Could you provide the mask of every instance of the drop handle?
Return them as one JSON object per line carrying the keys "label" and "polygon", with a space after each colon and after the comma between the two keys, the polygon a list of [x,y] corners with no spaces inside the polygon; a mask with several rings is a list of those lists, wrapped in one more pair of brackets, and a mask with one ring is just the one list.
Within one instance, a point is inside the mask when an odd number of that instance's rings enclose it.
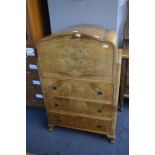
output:
{"label": "drop handle", "polygon": [[102,91],[98,91],[97,93],[99,96],[103,96],[103,92]]}
{"label": "drop handle", "polygon": [[98,109],[97,111],[98,113],[102,113],[104,111],[102,109]]}
{"label": "drop handle", "polygon": [[98,128],[102,128],[103,126],[104,125],[97,124],[96,127]]}

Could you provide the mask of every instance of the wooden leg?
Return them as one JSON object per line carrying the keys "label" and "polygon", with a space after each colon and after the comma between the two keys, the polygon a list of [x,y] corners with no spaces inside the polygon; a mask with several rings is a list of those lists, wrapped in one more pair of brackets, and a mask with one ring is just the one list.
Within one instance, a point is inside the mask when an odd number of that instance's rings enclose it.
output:
{"label": "wooden leg", "polygon": [[48,124],[48,131],[52,131],[54,129],[54,125]]}
{"label": "wooden leg", "polygon": [[107,135],[107,137],[110,141],[111,144],[114,144],[115,142],[115,135],[111,136],[113,135]]}
{"label": "wooden leg", "polygon": [[110,139],[110,143],[113,144],[115,144],[115,139]]}
{"label": "wooden leg", "polygon": [[123,111],[123,104],[124,96],[125,82],[126,68],[126,63],[127,65],[126,60],[127,59],[122,59],[122,63],[121,74],[120,89],[119,102],[119,110],[122,111]]}

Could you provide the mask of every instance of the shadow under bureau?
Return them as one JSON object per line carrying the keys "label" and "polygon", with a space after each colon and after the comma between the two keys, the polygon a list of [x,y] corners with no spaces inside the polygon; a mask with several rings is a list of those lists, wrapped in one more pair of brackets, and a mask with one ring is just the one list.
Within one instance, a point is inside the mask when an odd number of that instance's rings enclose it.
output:
{"label": "shadow under bureau", "polygon": [[117,49],[116,40],[116,33],[95,26],[87,25],[81,25],[66,29],[56,34],[45,37],[37,44],[40,77],[44,96],[44,100],[48,118],[48,124],[49,130],[52,130],[55,125],[70,128],[92,132],[106,135],[110,139],[111,143],[115,143],[115,134],[118,100],[120,79],[121,57],[121,51]]}

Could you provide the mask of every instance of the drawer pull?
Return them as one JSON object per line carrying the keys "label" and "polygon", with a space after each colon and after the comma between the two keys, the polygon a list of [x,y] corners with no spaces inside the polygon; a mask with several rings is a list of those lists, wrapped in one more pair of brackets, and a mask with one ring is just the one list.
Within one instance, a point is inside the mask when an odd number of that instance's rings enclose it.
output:
{"label": "drawer pull", "polygon": [[37,94],[39,93],[35,94],[35,97],[40,99],[44,98],[43,95],[44,94]]}
{"label": "drawer pull", "polygon": [[102,113],[104,111],[102,109],[98,109],[97,112]]}
{"label": "drawer pull", "polygon": [[40,85],[40,81],[38,80],[32,80],[32,84],[35,85]]}
{"label": "drawer pull", "polygon": [[35,53],[34,48],[26,48],[27,57],[28,56],[35,56]]}
{"label": "drawer pull", "polygon": [[55,86],[52,87],[53,90],[57,90],[57,87]]}
{"label": "drawer pull", "polygon": [[57,103],[53,104],[57,107],[60,105]]}
{"label": "drawer pull", "polygon": [[29,69],[33,70],[37,70],[37,65],[35,64],[29,64]]}
{"label": "drawer pull", "polygon": [[57,122],[60,123],[61,122],[60,118],[57,118]]}
{"label": "drawer pull", "polygon": [[100,91],[98,91],[98,95],[101,96],[104,94]]}
{"label": "drawer pull", "polygon": [[102,128],[104,126],[99,124],[95,127],[100,128]]}

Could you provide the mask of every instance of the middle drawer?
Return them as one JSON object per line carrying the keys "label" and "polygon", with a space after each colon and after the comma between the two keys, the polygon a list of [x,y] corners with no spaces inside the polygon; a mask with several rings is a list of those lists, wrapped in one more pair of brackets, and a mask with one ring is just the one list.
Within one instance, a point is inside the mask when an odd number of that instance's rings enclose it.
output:
{"label": "middle drawer", "polygon": [[114,89],[113,84],[109,83],[104,83],[99,81],[97,82],[78,80],[62,80],[47,78],[42,78],[41,83],[42,81],[42,87],[45,94],[52,95],[61,97],[75,98],[88,100],[101,101],[105,101],[103,102],[108,103],[112,104],[113,98],[113,93]]}
{"label": "middle drawer", "polygon": [[82,114],[98,116],[103,117],[111,118],[113,113],[115,109],[115,107],[111,104],[106,104],[98,102],[85,101],[81,100],[69,99],[56,97],[48,96],[48,111],[59,111],[70,112],[78,114]]}

